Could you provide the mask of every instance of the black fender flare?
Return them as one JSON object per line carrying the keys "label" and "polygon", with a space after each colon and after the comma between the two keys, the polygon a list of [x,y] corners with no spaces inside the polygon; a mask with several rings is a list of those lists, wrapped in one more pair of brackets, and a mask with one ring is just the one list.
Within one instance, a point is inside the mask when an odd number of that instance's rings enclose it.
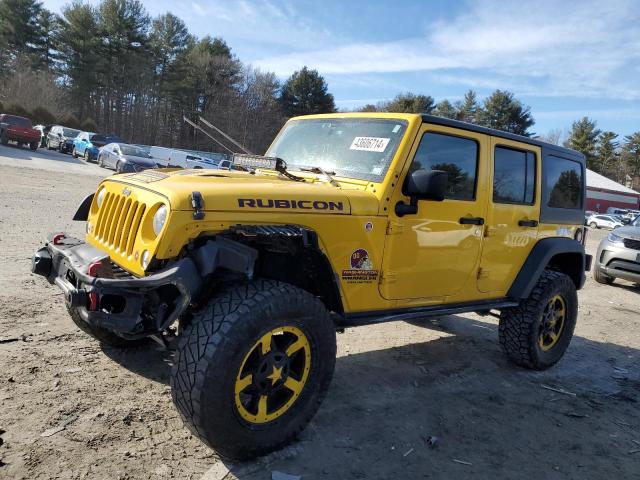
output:
{"label": "black fender flare", "polygon": [[540,239],[532,249],[511,286],[506,297],[518,300],[528,298],[532,290],[546,267],[551,266],[569,275],[578,289],[583,287],[585,280],[585,271],[588,265],[584,247],[581,243],[571,238],[561,237]]}
{"label": "black fender flare", "polygon": [[73,217],[73,221],[88,221],[88,216],[93,199],[95,194],[93,193],[83,199],[76,212]]}

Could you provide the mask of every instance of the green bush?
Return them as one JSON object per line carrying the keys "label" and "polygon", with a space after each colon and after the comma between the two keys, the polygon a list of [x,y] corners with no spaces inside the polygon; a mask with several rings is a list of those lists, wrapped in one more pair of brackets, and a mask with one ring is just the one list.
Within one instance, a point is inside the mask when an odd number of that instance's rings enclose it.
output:
{"label": "green bush", "polygon": [[97,132],[98,128],[98,127],[95,121],[91,118],[87,118],[82,122],[81,126],[81,130],[91,132]]}
{"label": "green bush", "polygon": [[81,128],[80,122],[76,116],[70,113],[67,113],[59,117],[59,121],[60,125],[70,128],[79,129]]}
{"label": "green bush", "polygon": [[20,116],[29,118],[30,116],[29,112],[21,106],[17,104],[9,104],[6,108],[4,113],[12,115]]}
{"label": "green bush", "polygon": [[46,125],[55,123],[56,119],[54,115],[45,107],[37,107],[32,110],[31,115],[32,122],[35,124],[41,124]]}

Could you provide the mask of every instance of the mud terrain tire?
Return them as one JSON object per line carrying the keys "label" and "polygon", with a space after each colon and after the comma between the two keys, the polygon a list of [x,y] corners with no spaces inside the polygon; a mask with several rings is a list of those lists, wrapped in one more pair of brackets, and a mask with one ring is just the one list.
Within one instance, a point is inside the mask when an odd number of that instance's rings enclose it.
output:
{"label": "mud terrain tire", "polygon": [[100,327],[90,325],[81,318],[75,308],[67,308],[69,315],[77,327],[85,333],[102,343],[111,347],[123,349],[141,346],[148,342],[146,338],[131,340],[123,338],[110,331]]}
{"label": "mud terrain tire", "polygon": [[[576,287],[572,280],[565,274],[549,270],[545,270],[528,298],[520,301],[520,306],[502,310],[499,322],[499,340],[508,357],[515,363],[523,367],[540,370],[547,369],[560,360],[570,343],[575,328],[578,308]],[[544,324],[545,313],[552,300],[559,296],[563,299],[565,312],[562,329],[557,336],[555,343],[546,350],[542,348],[539,341]]]}
{"label": "mud terrain tire", "polygon": [[[213,296],[205,307],[196,312],[180,336],[171,381],[173,401],[189,429],[204,442],[225,457],[238,460],[247,459],[278,449],[291,442],[314,416],[326,394],[334,371],[336,350],[335,327],[324,305],[310,293],[288,284],[270,280],[259,280],[248,283],[229,287]],[[302,387],[293,403],[277,418],[259,423],[252,423],[245,418],[237,405],[238,380],[255,345],[267,335],[281,328],[297,329],[308,341],[310,363],[306,366],[308,373]],[[262,352],[258,358],[266,359],[270,353],[279,350],[270,343],[269,353]],[[290,346],[280,350],[289,351]]]}

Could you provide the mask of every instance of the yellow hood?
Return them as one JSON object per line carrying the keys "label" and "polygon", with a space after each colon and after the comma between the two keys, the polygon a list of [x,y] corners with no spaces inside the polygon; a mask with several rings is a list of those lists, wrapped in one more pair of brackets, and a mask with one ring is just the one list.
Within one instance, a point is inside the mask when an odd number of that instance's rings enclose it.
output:
{"label": "yellow hood", "polygon": [[307,176],[304,182],[291,180],[268,173],[251,174],[246,172],[218,170],[181,170],[161,169],[111,177],[106,181],[123,183],[158,193],[168,199],[172,210],[192,210],[191,199],[192,192],[199,192],[203,198],[205,211],[281,212],[298,213],[374,215],[378,214],[379,203],[377,197],[366,190],[366,182],[353,181],[341,183],[340,188],[323,181],[318,181],[315,176]]}

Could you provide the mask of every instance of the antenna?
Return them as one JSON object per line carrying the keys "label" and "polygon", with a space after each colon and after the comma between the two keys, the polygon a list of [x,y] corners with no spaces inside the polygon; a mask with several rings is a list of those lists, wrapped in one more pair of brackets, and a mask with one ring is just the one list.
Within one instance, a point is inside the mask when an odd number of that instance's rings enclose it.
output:
{"label": "antenna", "polygon": [[209,122],[201,116],[199,116],[199,120],[207,126],[217,132],[247,154],[254,155],[254,153],[249,150],[230,136]]}
{"label": "antenna", "polygon": [[185,116],[183,116],[183,120],[190,125],[203,133],[219,145],[225,149],[230,153],[233,155],[236,152],[234,152],[221,142],[215,138],[201,127],[190,120]]}

